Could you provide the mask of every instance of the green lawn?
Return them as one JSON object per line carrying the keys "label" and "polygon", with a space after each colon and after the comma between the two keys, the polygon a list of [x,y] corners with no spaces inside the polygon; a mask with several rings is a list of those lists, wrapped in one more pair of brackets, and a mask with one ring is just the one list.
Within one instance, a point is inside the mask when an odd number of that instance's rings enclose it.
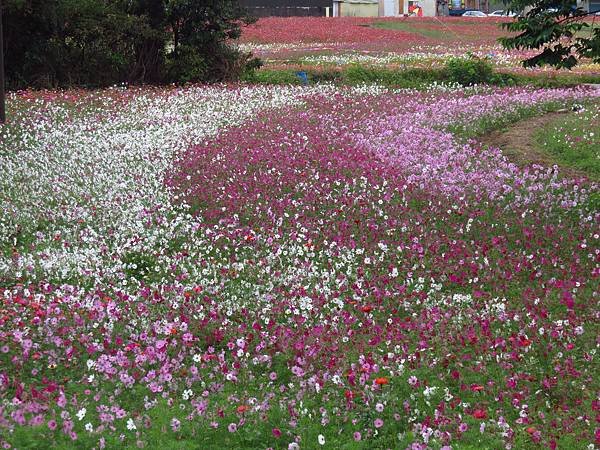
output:
{"label": "green lawn", "polygon": [[438,40],[451,40],[457,37],[454,33],[441,29],[435,29],[430,27],[424,27],[420,26],[414,22],[395,21],[393,22],[387,22],[375,23],[371,26],[375,28],[404,31],[417,34],[427,38]]}
{"label": "green lawn", "polygon": [[595,104],[573,113],[565,117],[558,118],[538,131],[535,136],[536,142],[540,149],[556,159],[557,163],[564,165],[582,172],[594,180],[600,179],[600,105]]}

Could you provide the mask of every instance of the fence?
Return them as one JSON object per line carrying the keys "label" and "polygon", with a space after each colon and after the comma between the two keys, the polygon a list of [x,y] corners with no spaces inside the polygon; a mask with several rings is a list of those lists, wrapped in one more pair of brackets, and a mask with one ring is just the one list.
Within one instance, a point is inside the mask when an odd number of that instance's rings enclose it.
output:
{"label": "fence", "polygon": [[246,8],[253,15],[257,17],[278,16],[288,17],[291,16],[325,16],[325,7],[332,8],[332,0],[274,0],[240,0],[240,4]]}

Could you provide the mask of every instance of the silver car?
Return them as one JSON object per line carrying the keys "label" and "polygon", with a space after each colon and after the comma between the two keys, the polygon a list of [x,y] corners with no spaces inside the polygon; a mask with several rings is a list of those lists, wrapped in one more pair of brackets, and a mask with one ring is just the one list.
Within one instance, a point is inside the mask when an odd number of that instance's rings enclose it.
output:
{"label": "silver car", "polygon": [[506,10],[497,10],[487,15],[490,17],[514,17],[517,15],[514,12]]}
{"label": "silver car", "polygon": [[461,16],[466,17],[487,17],[487,14],[477,10],[473,10],[471,11],[467,11]]}

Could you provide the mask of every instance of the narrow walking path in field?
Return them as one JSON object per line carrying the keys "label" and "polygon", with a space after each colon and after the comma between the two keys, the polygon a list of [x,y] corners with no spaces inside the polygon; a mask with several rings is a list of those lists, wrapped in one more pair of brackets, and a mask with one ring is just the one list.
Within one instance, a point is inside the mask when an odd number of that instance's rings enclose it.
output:
{"label": "narrow walking path in field", "polygon": [[[551,167],[555,164],[559,166],[561,175],[568,178],[586,177],[592,180],[597,180],[600,173],[600,165],[596,162],[600,156],[599,152],[600,120],[600,104],[593,101],[576,110],[566,109],[547,113],[517,122],[505,128],[483,134],[478,138],[484,145],[501,149],[504,155],[512,162],[522,167],[535,164]],[[595,89],[600,89],[600,85],[594,85]]]}
{"label": "narrow walking path in field", "polygon": [[500,148],[505,155],[513,162],[521,167],[533,164],[539,164],[545,166],[559,165],[561,173],[565,176],[572,177],[577,177],[586,176],[585,172],[566,166],[541,149],[536,142],[536,134],[541,129],[557,120],[560,116],[567,118],[570,110],[566,110],[558,112],[552,112],[520,121],[511,125],[505,129],[497,130],[484,134],[478,138],[479,141],[488,146]]}

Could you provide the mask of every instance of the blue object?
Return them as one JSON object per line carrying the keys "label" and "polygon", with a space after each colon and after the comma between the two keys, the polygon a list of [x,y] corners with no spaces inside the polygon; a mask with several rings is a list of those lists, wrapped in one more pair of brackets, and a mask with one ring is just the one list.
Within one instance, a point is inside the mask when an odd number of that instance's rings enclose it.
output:
{"label": "blue object", "polygon": [[296,76],[300,79],[303,85],[308,85],[309,83],[308,77],[306,72],[302,71],[298,71],[300,72],[296,72]]}

